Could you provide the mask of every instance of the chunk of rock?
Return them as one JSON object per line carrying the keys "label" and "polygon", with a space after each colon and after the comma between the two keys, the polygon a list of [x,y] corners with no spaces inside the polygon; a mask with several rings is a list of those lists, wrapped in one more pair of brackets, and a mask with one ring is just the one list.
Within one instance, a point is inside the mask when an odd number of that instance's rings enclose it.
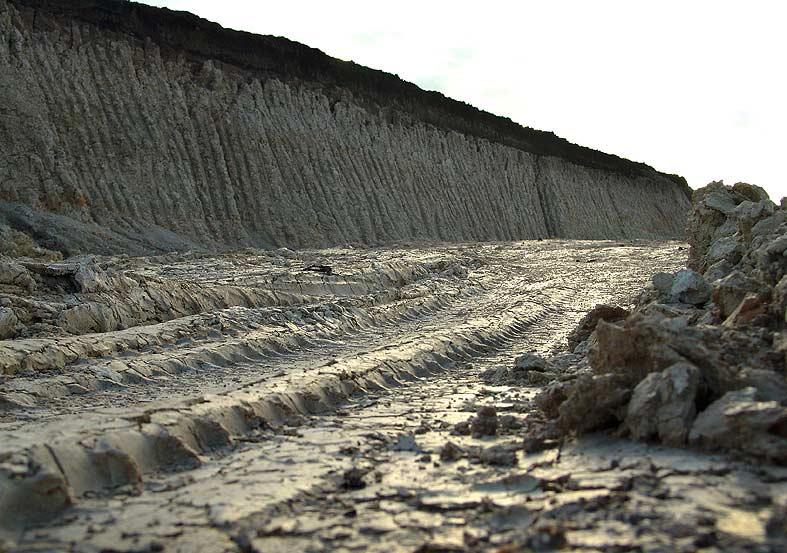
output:
{"label": "chunk of rock", "polygon": [[700,380],[700,370],[690,363],[677,363],[660,372],[647,375],[635,388],[627,408],[625,424],[634,438],[645,440],[657,438],[663,443],[674,446],[684,445],[696,413],[695,402]]}
{"label": "chunk of rock", "polygon": [[767,324],[767,319],[766,314],[768,307],[762,297],[756,294],[747,294],[746,296],[724,322],[724,326],[731,327],[753,324],[762,323],[763,325]]}
{"label": "chunk of rock", "polygon": [[707,282],[712,284],[728,275],[733,271],[734,267],[728,260],[721,260],[709,266],[703,275],[706,281]]}
{"label": "chunk of rock", "polygon": [[581,375],[572,386],[567,399],[561,403],[558,409],[559,415],[557,422],[558,428],[564,432],[586,433],[611,426],[623,419],[621,412],[631,396],[631,389],[616,375],[610,374],[602,375]]}
{"label": "chunk of rock", "polygon": [[662,272],[658,272],[653,275],[651,279],[654,287],[660,294],[665,296],[669,295],[674,279],[675,274]]}
{"label": "chunk of rock", "polygon": [[754,387],[757,391],[757,399],[761,401],[777,401],[783,405],[787,405],[787,381],[783,375],[771,370],[757,368],[747,367],[740,372],[739,377],[741,384],[741,388],[746,387]]}
{"label": "chunk of rock", "polygon": [[642,380],[648,373],[660,371],[674,363],[686,360],[675,348],[675,340],[686,330],[687,322],[683,317],[669,318],[662,315],[647,315],[637,314],[627,319],[623,326],[601,322],[596,329],[597,343],[590,353],[589,359],[594,372],[598,374],[614,373],[632,387]]}
{"label": "chunk of rock", "polygon": [[753,226],[761,220],[771,216],[774,212],[775,206],[768,198],[757,201],[753,201],[747,200],[740,203],[735,210],[735,216],[740,231],[747,241],[751,241],[751,233]]}
{"label": "chunk of rock", "polygon": [[731,236],[724,236],[712,242],[709,247],[705,257],[706,264],[711,265],[721,261],[726,261],[734,265],[740,261],[744,252],[744,246],[739,236],[735,235]]}
{"label": "chunk of rock", "polygon": [[693,445],[712,449],[737,450],[780,463],[787,462],[787,408],[774,401],[757,401],[757,389],[748,387],[741,390],[729,392],[719,399],[698,415],[691,429],[688,441]]}
{"label": "chunk of rock", "polygon": [[627,310],[620,307],[603,304],[597,305],[583,317],[573,331],[568,335],[567,339],[569,351],[573,352],[580,343],[588,340],[595,329],[599,321],[616,322],[624,319],[631,313]]}
{"label": "chunk of rock", "polygon": [[548,419],[556,419],[559,415],[559,407],[568,397],[570,391],[571,385],[565,382],[554,382],[545,388],[535,396],[534,401],[536,405],[544,414]]}
{"label": "chunk of rock", "polygon": [[713,284],[712,291],[712,300],[718,307],[723,318],[728,317],[738,306],[748,293],[758,292],[761,286],[756,280],[744,274],[743,272],[736,270]]}
{"label": "chunk of rock", "polygon": [[365,481],[366,472],[356,467],[354,467],[344,472],[341,484],[342,488],[349,490],[357,490],[365,488],[367,484]]}
{"label": "chunk of rock", "polygon": [[530,353],[520,354],[514,361],[514,368],[518,370],[533,370],[544,371],[546,368],[548,363],[543,357]]}
{"label": "chunk of rock", "polygon": [[464,454],[464,450],[452,442],[449,441],[442,447],[440,453],[440,457],[441,461],[446,462],[453,462],[461,458]]}
{"label": "chunk of rock", "polygon": [[6,339],[13,338],[16,334],[17,325],[19,321],[13,309],[6,307],[0,307],[0,339]]}
{"label": "chunk of rock", "polygon": [[498,418],[495,408],[491,406],[484,406],[479,409],[470,426],[470,431],[474,437],[493,436],[497,434],[498,428]]}
{"label": "chunk of rock", "polygon": [[689,267],[699,272],[704,272],[707,267],[704,258],[716,231],[727,219],[727,214],[732,214],[737,204],[730,189],[724,186],[723,182],[714,182],[693,192],[692,201],[694,208],[689,218],[687,232],[687,238],[690,246],[689,255]]}
{"label": "chunk of rock", "polygon": [[777,232],[779,228],[787,222],[787,212],[780,209],[771,215],[757,222],[751,229],[751,235],[752,239],[762,236],[766,236],[773,233]]}
{"label": "chunk of rock", "polygon": [[689,269],[684,269],[676,273],[670,289],[670,301],[677,302],[693,305],[701,305],[709,301],[711,294],[711,288],[701,275]]}
{"label": "chunk of rock", "polygon": [[412,433],[403,433],[398,436],[396,443],[394,443],[393,448],[394,451],[419,452],[420,448],[416,441],[415,435]]}
{"label": "chunk of rock", "polygon": [[10,262],[0,262],[0,284],[17,287],[32,294],[36,287],[36,282],[25,267],[16,263]]}
{"label": "chunk of rock", "polygon": [[518,461],[515,451],[503,445],[497,445],[486,448],[482,448],[477,454],[477,457],[482,464],[493,466],[504,466],[508,467],[516,465]]}
{"label": "chunk of rock", "polygon": [[528,353],[516,357],[513,367],[501,366],[492,367],[481,374],[481,379],[487,384],[499,386],[505,385],[516,386],[539,386],[547,384],[553,380],[554,376],[549,374],[553,368],[544,358],[534,354]]}
{"label": "chunk of rock", "polygon": [[90,260],[84,263],[81,263],[74,274],[74,279],[82,293],[92,293],[105,292],[110,290],[111,286],[107,275],[94,260]]}
{"label": "chunk of rock", "polygon": [[96,332],[107,332],[117,329],[118,322],[114,314],[110,308],[105,305],[97,303],[89,302],[72,307],[63,311],[59,317],[57,322],[60,327],[70,333],[78,335]]}

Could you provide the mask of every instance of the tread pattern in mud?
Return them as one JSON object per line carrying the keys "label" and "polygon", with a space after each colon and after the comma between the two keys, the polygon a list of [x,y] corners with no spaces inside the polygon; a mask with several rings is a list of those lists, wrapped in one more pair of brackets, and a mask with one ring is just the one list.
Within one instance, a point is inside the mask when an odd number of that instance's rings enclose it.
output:
{"label": "tread pattern in mud", "polygon": [[[296,433],[302,421],[320,421],[347,406],[385,396],[396,402],[397,390],[468,378],[482,368],[508,361],[519,352],[557,349],[574,322],[597,302],[627,301],[650,272],[674,268],[681,254],[677,245],[543,241],[510,245],[466,245],[404,250],[336,250],[255,256],[231,254],[215,258],[178,257],[100,260],[109,280],[131,270],[157,282],[195,279],[203,286],[224,286],[289,294],[286,305],[217,307],[155,324],[71,337],[45,337],[4,343],[18,354],[34,341],[38,347],[26,369],[9,372],[4,385],[4,395],[25,399],[6,409],[2,426],[2,506],[19,514],[2,522],[7,531],[25,540],[25,529],[42,521],[60,529],[59,516],[70,509],[105,509],[103,498],[142,494],[172,471],[186,478],[226,466],[236,455],[249,456],[255,445],[270,442],[307,452]],[[315,471],[295,469],[293,494],[324,482],[340,467],[329,462]],[[302,271],[312,262],[330,259],[336,272],[330,275]],[[75,344],[90,344],[91,354],[64,359],[51,351],[75,349]],[[236,507],[245,516],[264,511]]]}

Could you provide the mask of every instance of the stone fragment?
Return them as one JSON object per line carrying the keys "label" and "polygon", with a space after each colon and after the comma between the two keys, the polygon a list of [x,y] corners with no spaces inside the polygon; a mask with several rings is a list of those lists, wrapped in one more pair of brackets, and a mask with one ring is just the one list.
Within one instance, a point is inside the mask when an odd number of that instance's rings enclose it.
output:
{"label": "stone fragment", "polygon": [[473,419],[470,426],[471,434],[475,437],[493,436],[497,434],[498,428],[498,418],[495,408],[491,406],[484,406],[479,409],[476,415]]}
{"label": "stone fragment", "polygon": [[693,445],[712,449],[737,450],[772,461],[782,463],[787,462],[787,408],[774,401],[757,401],[757,389],[748,387],[741,390],[729,392],[709,406],[698,415],[691,429],[688,441]]}
{"label": "stone fragment", "polygon": [[694,305],[701,305],[707,302],[710,298],[711,289],[703,277],[699,274],[689,269],[684,269],[676,273],[670,291],[670,300],[674,302],[679,302]]}
{"label": "stone fragment", "polygon": [[[760,295],[754,294],[747,294],[744,299],[740,302],[736,308],[723,323],[725,327],[735,327],[750,324],[754,324],[759,318],[763,318],[767,311],[767,305]],[[766,322],[764,319],[762,322]]]}
{"label": "stone fragment", "polygon": [[6,307],[0,307],[0,339],[6,339],[13,338],[16,334],[19,321],[13,309]]}
{"label": "stone fragment", "polygon": [[658,272],[653,275],[651,280],[654,287],[661,295],[668,295],[672,287],[674,276],[672,273]]}
{"label": "stone fragment", "polygon": [[[569,350],[573,352],[580,343],[588,339],[595,329],[599,321],[615,322],[624,319],[629,315],[629,311],[620,307],[603,304],[597,305],[583,317],[575,328],[569,335],[567,339]],[[660,274],[666,275],[665,272]]]}
{"label": "stone fragment", "polygon": [[787,212],[782,209],[778,210],[771,215],[758,221],[751,229],[751,235],[752,239],[762,236],[766,236],[773,233],[777,232],[781,226],[787,223]]}
{"label": "stone fragment", "polygon": [[658,373],[650,373],[635,387],[626,412],[625,424],[634,438],[645,440],[657,438],[663,443],[673,446],[685,445],[691,424],[696,414],[695,401],[700,379],[700,370],[690,363],[677,363]]}
{"label": "stone fragment", "polygon": [[36,282],[25,267],[17,263],[2,261],[0,264],[0,285],[7,285],[17,287],[29,293],[34,293],[36,286]]}
{"label": "stone fragment", "polygon": [[770,200],[766,198],[755,202],[747,200],[740,203],[735,209],[734,215],[737,221],[738,227],[745,240],[750,241],[752,236],[751,232],[753,226],[761,220],[766,218],[773,214],[775,206]]}
{"label": "stone fragment", "polygon": [[514,366],[515,369],[521,371],[529,370],[544,371],[547,367],[547,362],[543,357],[530,353],[525,353],[520,355],[515,359]]}
{"label": "stone fragment", "polygon": [[571,385],[565,382],[554,382],[545,388],[535,396],[534,401],[536,405],[544,414],[548,419],[556,419],[559,415],[559,406],[567,399]]}
{"label": "stone fragment", "polygon": [[725,277],[715,282],[712,287],[712,296],[713,303],[717,305],[723,318],[728,317],[738,306],[747,294],[759,291],[762,285],[752,278],[745,275],[742,271],[736,270]]}
{"label": "stone fragment", "polygon": [[692,203],[694,207],[689,217],[687,228],[687,240],[689,244],[689,254],[688,267],[701,273],[707,269],[705,258],[706,253],[712,242],[717,229],[727,221],[727,215],[732,215],[737,204],[732,192],[721,182],[712,182],[706,186],[694,191],[692,195]]}
{"label": "stone fragment", "polygon": [[81,263],[74,274],[74,280],[78,285],[82,293],[92,293],[105,292],[111,290],[111,286],[108,278],[106,274],[98,265],[95,261],[91,259],[85,263]]}
{"label": "stone fragment", "polygon": [[485,465],[510,467],[516,465],[518,461],[515,451],[508,447],[503,445],[497,445],[486,448],[481,448],[476,457]]}
{"label": "stone fragment", "polygon": [[764,200],[770,201],[769,195],[762,187],[742,182],[738,182],[733,185],[730,190],[736,197],[754,202],[758,202]]}
{"label": "stone fragment", "polygon": [[356,467],[354,467],[345,471],[342,476],[341,487],[347,490],[356,490],[365,488],[367,484],[365,481],[366,472]]}
{"label": "stone fragment", "polygon": [[105,305],[92,302],[77,305],[62,312],[57,321],[58,325],[68,332],[78,335],[94,332],[108,332],[117,328],[118,322],[114,314],[110,308]]}
{"label": "stone fragment", "polygon": [[625,321],[623,326],[600,322],[596,330],[597,343],[590,353],[589,359],[594,372],[598,374],[616,373],[631,388],[644,378],[648,373],[662,370],[673,363],[686,360],[684,356],[674,349],[676,339],[687,326],[687,321],[684,317],[668,318],[662,315],[648,315],[636,314]]}
{"label": "stone fragment", "polygon": [[631,392],[629,387],[625,385],[621,378],[613,374],[602,375],[582,375],[575,382],[570,391],[567,399],[561,403],[558,409],[559,415],[557,422],[558,428],[565,432],[573,432],[580,434],[597,430],[613,425],[623,418],[620,412],[630,398]]}
{"label": "stone fragment", "polygon": [[721,261],[726,261],[733,265],[737,264],[742,258],[744,251],[744,246],[737,235],[727,236],[715,240],[711,243],[705,256],[705,264],[709,266],[717,263]]}
{"label": "stone fragment", "polygon": [[414,433],[403,433],[398,436],[396,442],[393,446],[393,451],[413,452],[417,452],[421,450],[417,443],[415,437]]}
{"label": "stone fragment", "polygon": [[703,275],[706,281],[707,282],[712,284],[720,279],[724,278],[732,272],[734,268],[730,262],[726,260],[721,260],[709,266]]}
{"label": "stone fragment", "polygon": [[784,375],[773,370],[769,370],[760,368],[746,367],[739,374],[739,380],[742,387],[754,387],[757,391],[757,399],[760,401],[776,401],[783,405],[787,405],[787,380]]}
{"label": "stone fragment", "polygon": [[534,354],[526,353],[517,357],[512,367],[502,366],[495,366],[488,369],[480,375],[482,380],[488,384],[498,386],[506,385],[517,386],[539,386],[547,384],[553,380],[554,376],[552,372],[554,368],[543,358]]}
{"label": "stone fragment", "polygon": [[464,454],[464,450],[452,442],[448,441],[441,449],[440,453],[440,457],[441,461],[446,462],[453,462],[461,458]]}

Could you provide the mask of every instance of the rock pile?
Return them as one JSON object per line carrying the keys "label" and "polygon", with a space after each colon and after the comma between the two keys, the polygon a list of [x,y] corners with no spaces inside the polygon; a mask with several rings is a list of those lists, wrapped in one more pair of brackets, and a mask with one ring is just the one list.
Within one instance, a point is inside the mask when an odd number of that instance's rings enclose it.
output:
{"label": "rock pile", "polygon": [[787,382],[785,374],[787,303],[787,212],[784,205],[776,206],[761,188],[741,183],[729,187],[715,181],[694,193],[688,232],[690,248],[688,267],[674,274],[657,273],[631,313],[608,306],[599,306],[588,315],[569,339],[570,354],[579,360],[566,370],[572,377],[556,379],[535,398],[552,431],[562,435],[584,433],[614,427],[636,439],[657,441],[672,446],[690,445],[709,449],[735,451],[776,462],[787,462]]}

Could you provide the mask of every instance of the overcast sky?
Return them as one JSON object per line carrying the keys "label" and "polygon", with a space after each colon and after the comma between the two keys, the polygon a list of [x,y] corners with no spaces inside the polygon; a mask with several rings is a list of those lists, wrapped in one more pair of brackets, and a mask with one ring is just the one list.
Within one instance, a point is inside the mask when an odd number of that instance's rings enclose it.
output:
{"label": "overcast sky", "polygon": [[765,187],[777,203],[787,190],[787,1],[664,0],[647,2],[626,0],[453,1],[401,0],[396,2],[293,0],[270,2],[255,0],[147,0],[149,4],[189,11],[230,28],[286,37],[320,49],[330,55],[393,73],[428,90],[434,90],[528,126],[551,131],[573,142],[647,163],[662,171],[682,174],[693,188],[722,178],[728,185],[742,180]]}

